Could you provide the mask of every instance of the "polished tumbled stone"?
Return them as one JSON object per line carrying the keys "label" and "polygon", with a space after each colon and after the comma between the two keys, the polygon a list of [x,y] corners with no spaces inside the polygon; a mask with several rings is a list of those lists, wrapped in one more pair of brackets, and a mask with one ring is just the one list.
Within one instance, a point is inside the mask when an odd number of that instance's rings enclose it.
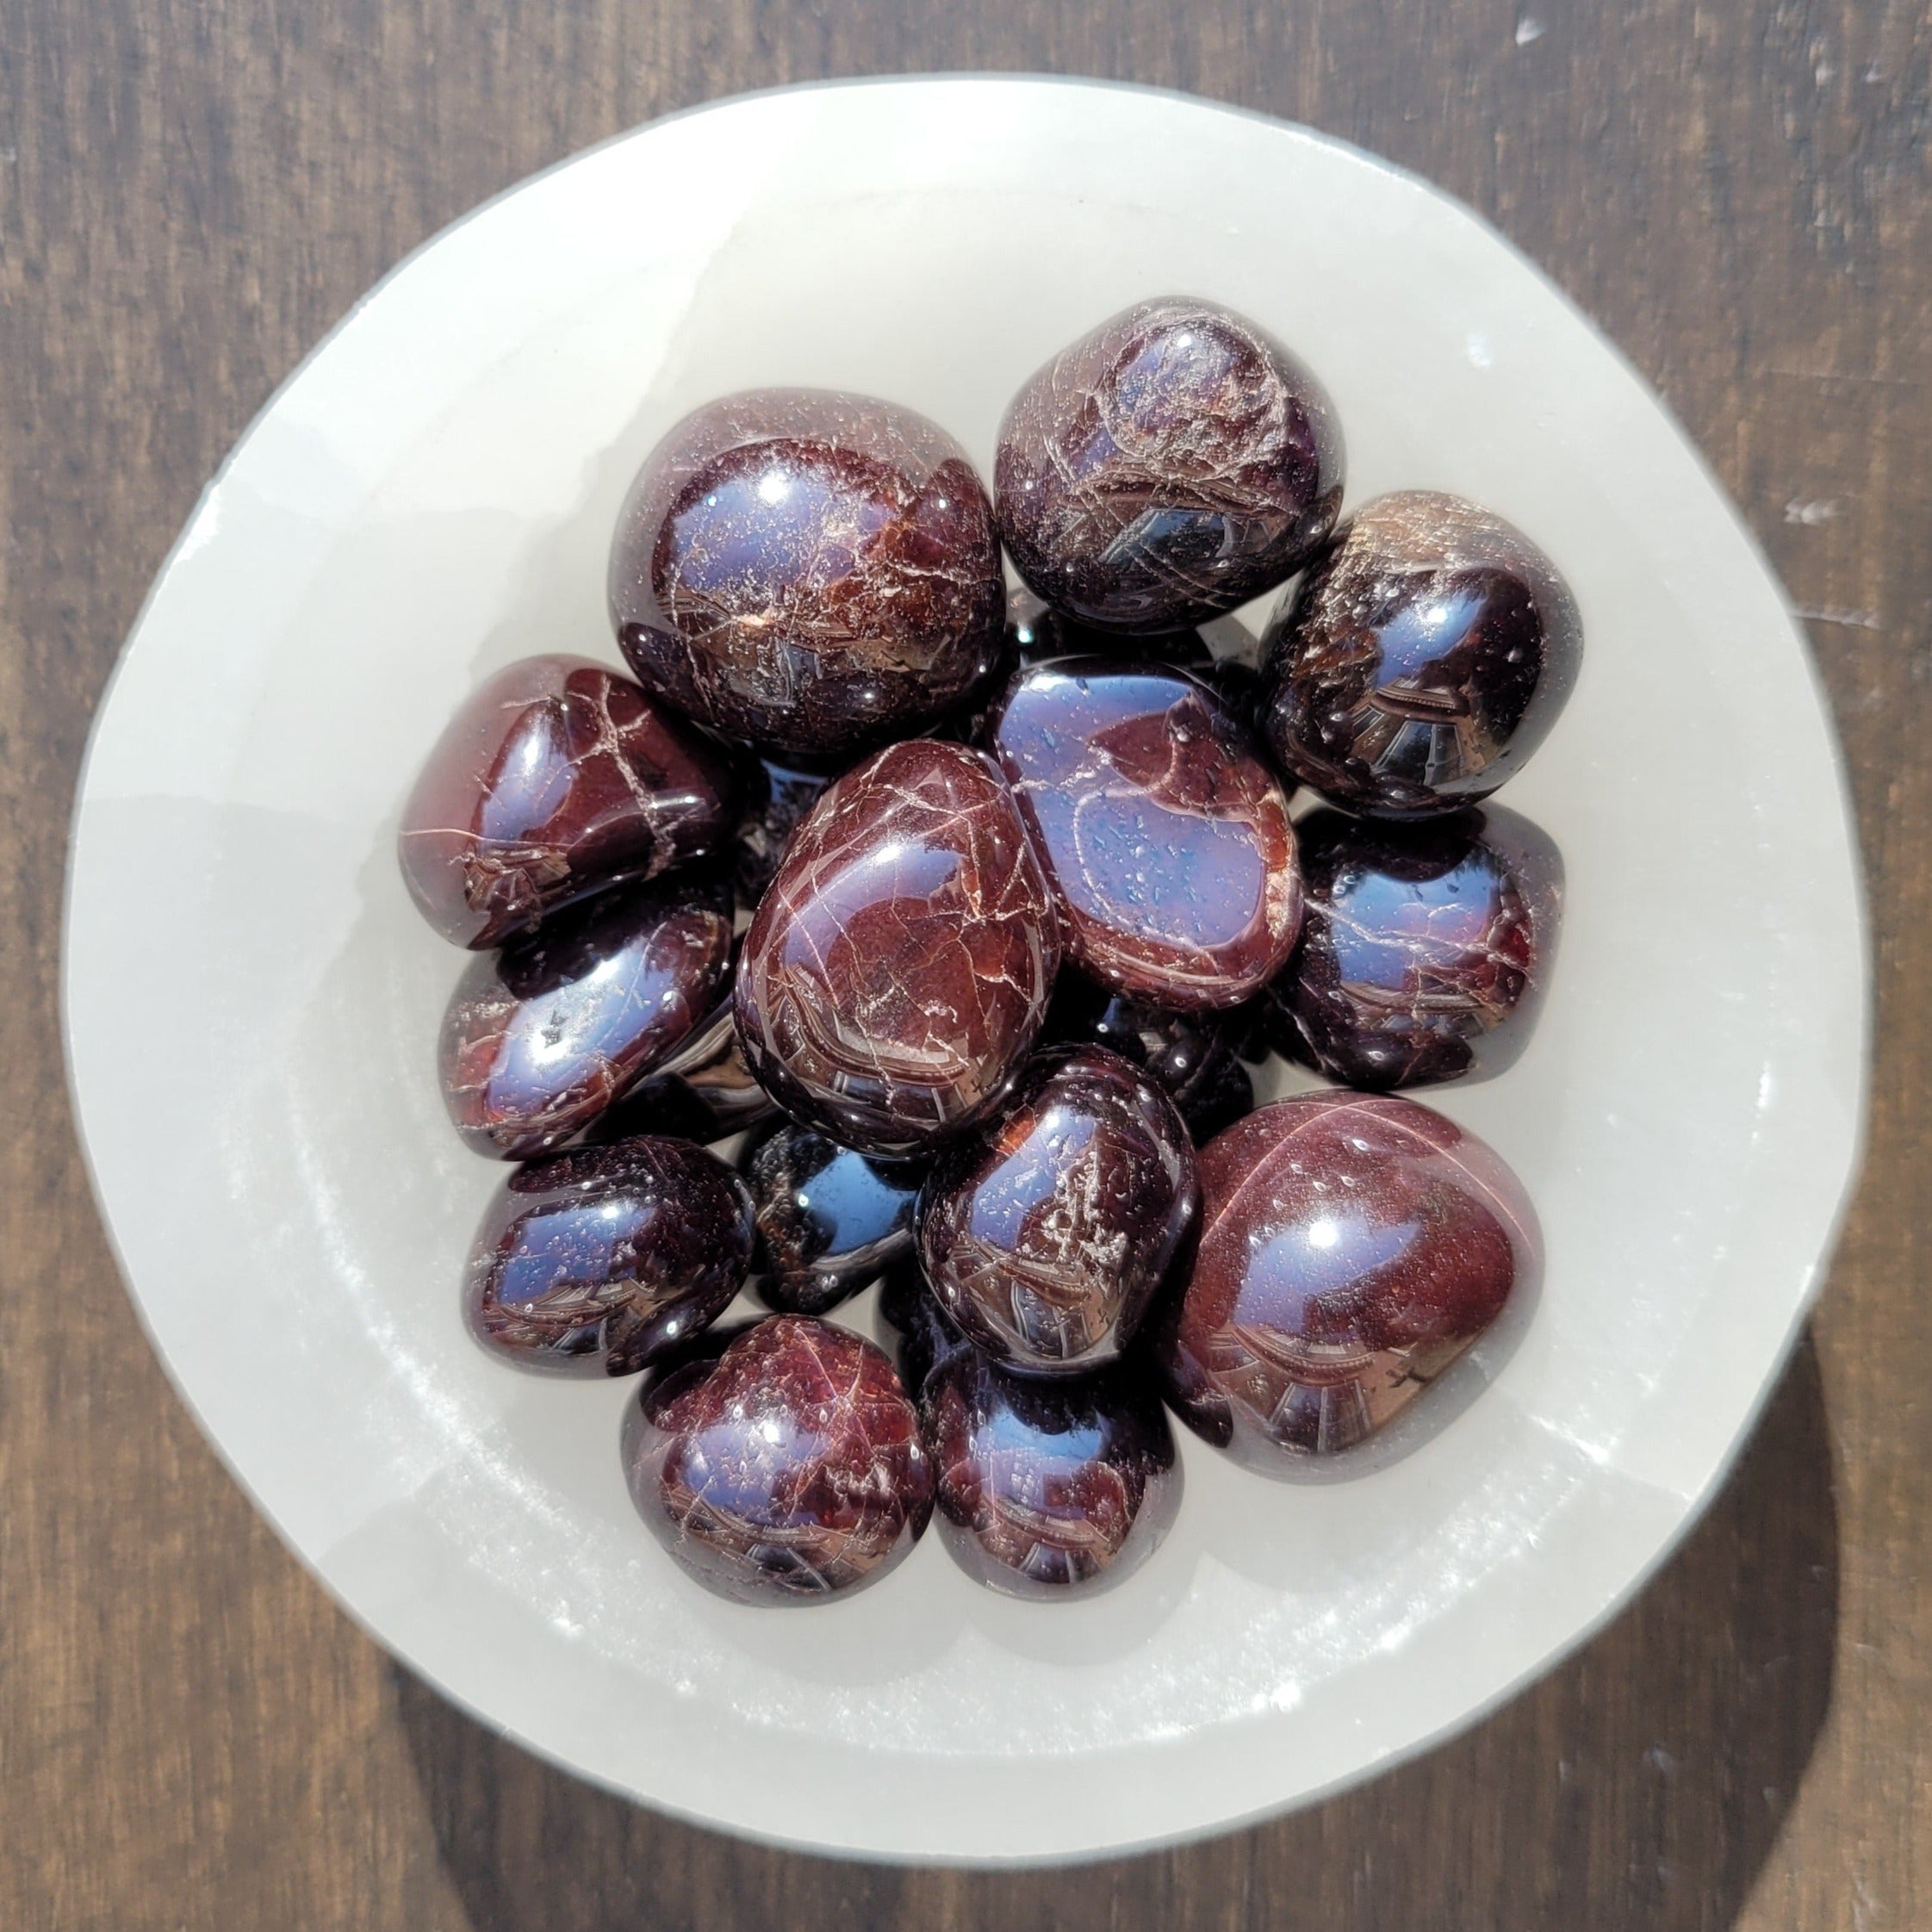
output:
{"label": "polished tumbled stone", "polygon": [[1235,1006],[1266,984],[1288,960],[1301,923],[1301,885],[1287,792],[1248,730],[1210,689],[1179,669],[1095,658],[1053,661],[1016,676],[991,721],[991,743],[1041,852],[1071,961],[1099,983],[1171,1009]]}
{"label": "polished tumbled stone", "polygon": [[1398,1096],[1327,1093],[1277,1102],[1227,1129],[1200,1152],[1201,1233],[1184,1290],[1165,1304],[1150,1334],[1171,1404],[1196,1433],[1252,1466],[1273,1473],[1360,1443],[1408,1405],[1493,1323],[1512,1295],[1532,1293],[1541,1275],[1542,1244],[1535,1214],[1517,1177],[1488,1145],[1430,1109]]}
{"label": "polished tumbled stone", "polygon": [[908,1554],[931,1518],[933,1475],[913,1407],[890,1360],[877,1346],[842,1329],[801,1316],[776,1315],[728,1334],[715,1331],[649,1377],[626,1413],[622,1452],[633,1501],[648,1528],[690,1575],[718,1594],[751,1604],[802,1604],[849,1592],[885,1575]]}
{"label": "polished tumbled stone", "polygon": [[1348,519],[1310,568],[1265,637],[1259,724],[1283,768],[1337,803],[1363,811],[1411,817],[1454,810],[1484,799],[1516,772],[1546,736],[1568,699],[1581,662],[1582,626],[1575,599],[1551,561],[1513,525],[1473,503],[1443,493],[1406,490],[1373,500]]}
{"label": "polished tumbled stone", "polygon": [[704,1148],[677,1140],[637,1136],[609,1146],[571,1149],[518,1169],[494,1196],[475,1240],[465,1279],[464,1311],[470,1330],[490,1351],[523,1367],[584,1376],[633,1373],[704,1329],[729,1305],[746,1279],[753,1252],[752,1204],[736,1175]]}
{"label": "polished tumbled stone", "polygon": [[677,423],[644,463],[621,513],[610,558],[609,597],[621,649],[641,681],[716,730],[774,751],[823,753],[851,749],[935,721],[972,691],[999,651],[1004,586],[990,502],[962,448],[932,422],[897,405],[837,391],[765,388],[719,399]]}
{"label": "polished tumbled stone", "polygon": [[738,1030],[749,1070],[789,1112],[845,1145],[889,1156],[917,1152],[980,1121],[998,1104],[1042,1026],[1058,962],[1058,931],[1044,880],[1014,800],[986,754],[953,743],[923,740],[887,748],[835,783],[801,823],[745,938],[736,986]]}
{"label": "polished tumbled stone", "polygon": [[1175,1104],[1149,1076],[1115,1053],[1091,1047],[1048,1049],[1032,1064],[995,1125],[946,1149],[928,1183],[920,1211],[919,1252],[927,1278],[947,1315],[976,1345],[1009,1368],[1027,1375],[1077,1375],[1115,1359],[1131,1339],[1194,1226],[1199,1203],[1194,1148]]}
{"label": "polished tumbled stone", "polygon": [[437,742],[404,809],[397,849],[405,881],[419,909],[445,939],[475,948],[494,947],[572,901],[620,880],[646,879],[722,848],[732,827],[733,773],[719,749],[627,680],[587,660],[551,655],[523,660],[494,674],[463,705]]}
{"label": "polished tumbled stone", "polygon": [[1292,352],[1255,323],[1214,303],[1179,296],[1138,303],[1069,345],[1030,379],[1009,407],[998,432],[994,487],[1001,533],[1020,575],[1041,599],[1071,616],[1109,630],[1171,632],[1231,610],[1291,576],[1329,532],[1341,504],[1345,457],[1339,422],[1326,390]]}

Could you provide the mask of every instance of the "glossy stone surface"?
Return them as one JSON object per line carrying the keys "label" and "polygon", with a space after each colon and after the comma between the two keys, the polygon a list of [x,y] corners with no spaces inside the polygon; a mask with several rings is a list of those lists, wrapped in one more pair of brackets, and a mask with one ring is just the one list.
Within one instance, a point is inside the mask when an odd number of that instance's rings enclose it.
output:
{"label": "glossy stone surface", "polygon": [[813,1128],[783,1121],[745,1146],[738,1165],[751,1194],[758,1233],[758,1293],[769,1306],[783,1312],[817,1315],[854,1295],[912,1249],[914,1211],[927,1164],[882,1162],[838,1144]]}
{"label": "glossy stone surface", "polygon": [[838,773],[837,761],[766,757],[751,761],[744,806],[733,852],[733,879],[741,905],[753,911],[775,877],[793,830]]}
{"label": "glossy stone surface", "polygon": [[1301,886],[1286,792],[1249,733],[1208,688],[1178,669],[1078,658],[1034,667],[1014,680],[992,724],[993,749],[1021,805],[1052,886],[1070,960],[1097,982],[1172,1009],[1234,1006],[1266,983],[1288,960],[1301,923]]}
{"label": "glossy stone surface", "polygon": [[1499,1072],[1514,1061],[1529,1036],[1552,968],[1559,932],[1563,869],[1555,845],[1519,815],[1494,805],[1445,818],[1409,823],[1370,820],[1323,810],[1299,824],[1308,904],[1302,939],[1294,962],[1274,987],[1295,1055],[1342,1084],[1385,1090]]}
{"label": "glossy stone surface", "polygon": [[705,1019],[672,1052],[662,1063],[663,1073],[678,1080],[709,1109],[724,1133],[742,1132],[777,1115],[777,1106],[749,1072],[738,1041],[733,998],[728,990]]}
{"label": "glossy stone surface", "polygon": [[621,1376],[640,1370],[714,1320],[731,1301],[746,1279],[753,1252],[752,1203],[741,1181],[721,1160],[687,1141],[639,1136],[612,1146],[570,1150],[516,1170],[494,1198],[475,1237],[465,1278],[464,1308],[469,1328],[487,1348],[522,1367],[580,1376]]}
{"label": "glossy stone surface", "polygon": [[882,1281],[878,1300],[876,1330],[895,1363],[903,1384],[916,1404],[935,1368],[957,1353],[978,1354],[935,1299],[916,1259],[910,1257],[890,1268]]}
{"label": "glossy stone surface", "polygon": [[997,1105],[1043,1023],[1058,960],[1058,937],[1045,884],[1013,800],[986,754],[953,743],[923,740],[886,748],[835,783],[802,823],[746,936],[736,986],[738,1031],[750,1071],[789,1112],[847,1146],[887,1155],[915,1153],[975,1123]]}
{"label": "glossy stone surface", "polygon": [[736,1035],[731,997],[728,990],[704,1018],[658,1063],[652,1075],[597,1118],[586,1137],[596,1142],[620,1139],[635,1133],[657,1133],[708,1142],[742,1133],[775,1117],[780,1110],[746,1067]]}
{"label": "glossy stone surface", "polygon": [[1135,662],[1167,662],[1203,674],[1214,664],[1214,654],[1199,628],[1185,628],[1138,635],[1100,629],[1052,608],[1023,589],[1009,595],[1008,637],[1015,662],[1024,667],[1069,656],[1105,655]]}
{"label": "glossy stone surface", "polygon": [[1050,1048],[1031,1065],[997,1125],[941,1153],[922,1198],[917,1245],[926,1277],[948,1316],[975,1345],[1009,1368],[1026,1375],[1078,1375],[1115,1359],[1131,1339],[1194,1226],[1199,1205],[1194,1148],[1175,1106],[1156,1083],[1127,1060],[1096,1047]]}
{"label": "glossy stone surface", "polygon": [[1047,1022],[1047,1038],[1057,1043],[1096,1045],[1121,1055],[1151,1075],[1185,1112],[1190,1100],[1212,1080],[1231,1055],[1228,1015],[1221,1011],[1166,1009],[1098,985],[1071,968],[1062,968]]}
{"label": "glossy stone surface", "polygon": [[1519,768],[1550,730],[1574,686],[1583,644],[1581,618],[1573,595],[1549,558],[1511,524],[1474,504],[1438,492],[1406,491],[1379,497],[1353,513],[1313,565],[1264,639],[1261,727],[1284,768],[1338,803],[1360,811],[1409,817],[1452,810],[1485,798]]}
{"label": "glossy stone surface", "polygon": [[1008,552],[1028,587],[1058,610],[1109,630],[1172,631],[1233,609],[1290,576],[1328,534],[1342,502],[1345,457],[1339,424],[1323,387],[1287,348],[1252,322],[1211,303],[1179,297],[1142,302],[1116,315],[1063,351],[1029,380],[1009,407],[1000,427],[995,468],[996,510]]}
{"label": "glossy stone surface", "polygon": [[935,1477],[938,1531],[950,1554],[975,1581],[1007,1594],[1047,1599],[1090,1594],[1122,1581],[1152,1553],[1176,1518],[1183,1481],[1171,1433],[1158,1395],[1140,1373],[1123,1364],[1070,1382],[1043,1383],[1007,1374],[970,1348],[951,1353],[926,1379],[917,1406]]}
{"label": "glossy stone surface", "polygon": [[460,709],[432,751],[404,811],[397,848],[405,881],[419,909],[443,936],[467,947],[494,947],[571,901],[618,880],[646,879],[722,848],[732,829],[732,772],[723,753],[629,680],[588,660],[555,655],[521,660],[490,678]]}
{"label": "glossy stone surface", "polygon": [[1259,1110],[1219,1136],[1201,1152],[1202,1233],[1184,1292],[1165,1304],[1151,1335],[1169,1400],[1196,1433],[1253,1467],[1272,1472],[1359,1444],[1408,1404],[1495,1320],[1511,1295],[1533,1292],[1543,1261],[1536,1214],[1516,1177],[1487,1145],[1431,1109],[1397,1096],[1330,1093],[1291,1098]]}
{"label": "glossy stone surface", "polygon": [[461,978],[445,1012],[438,1050],[443,1096],[452,1122],[475,1151],[507,1159],[526,1159],[571,1140],[667,1057],[717,1003],[730,962],[732,924],[728,892],[720,884],[685,879],[620,889],[562,913],[494,955],[478,957]]}
{"label": "glossy stone surface", "polygon": [[925,418],[887,402],[829,390],[763,389],[722,398],[676,424],[644,463],[619,517],[609,565],[610,605],[624,654],[644,685],[714,729],[769,749],[805,753],[845,750],[935,721],[972,689],[998,649],[1005,596],[998,547],[986,494],[960,445]]}
{"label": "glossy stone surface", "polygon": [[691,1353],[649,1379],[627,1412],[622,1451],[633,1501],[651,1531],[695,1580],[724,1597],[755,1605],[821,1601],[882,1577],[907,1555],[930,1519],[934,1479],[914,1410],[887,1356],[860,1337],[808,1318],[780,1314],[728,1335],[706,1336]]}
{"label": "glossy stone surface", "polygon": [[652,1076],[629,1090],[624,1097],[597,1117],[583,1134],[582,1146],[603,1146],[643,1134],[707,1145],[726,1138],[731,1130],[723,1126],[708,1106],[675,1076]]}
{"label": "glossy stone surface", "polygon": [[1198,1148],[1252,1111],[1256,1103],[1252,1079],[1246,1067],[1232,1058],[1217,1065],[1205,1082],[1178,1103],[1183,1121],[1195,1144]]}

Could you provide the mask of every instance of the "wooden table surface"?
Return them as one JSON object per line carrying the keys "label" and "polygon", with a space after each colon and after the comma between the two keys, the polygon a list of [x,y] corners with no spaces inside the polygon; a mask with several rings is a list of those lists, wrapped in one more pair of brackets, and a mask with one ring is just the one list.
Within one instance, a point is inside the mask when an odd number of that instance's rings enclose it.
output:
{"label": "wooden table surface", "polygon": [[[0,22],[0,1927],[525,1932],[611,1928],[1312,1928],[1432,1932],[1932,1926],[1932,17],[1923,0],[7,0]],[[1869,872],[1879,1019],[1869,1162],[1823,1302],[1741,1465],[1692,1539],[1628,1614],[1538,1687],[1448,1748],[1323,1806],[1216,1842],[1084,1870],[1024,1877],[874,1868],[749,1848],[600,1796],[497,1740],[387,1661],[287,1556],[217,1464],[149,1355],[100,1234],[66,1116],[55,992],[64,837],[90,711],[147,584],[212,469],[289,369],[370,282],[440,225],[534,169],[636,121],[724,93],[830,75],[973,68],[1061,70],[1180,87],[1312,123],[1416,169],[1482,210],[1597,316],[1676,411],[1736,497],[1804,611],[1845,745]],[[1660,713],[1694,756],[1699,720]]]}

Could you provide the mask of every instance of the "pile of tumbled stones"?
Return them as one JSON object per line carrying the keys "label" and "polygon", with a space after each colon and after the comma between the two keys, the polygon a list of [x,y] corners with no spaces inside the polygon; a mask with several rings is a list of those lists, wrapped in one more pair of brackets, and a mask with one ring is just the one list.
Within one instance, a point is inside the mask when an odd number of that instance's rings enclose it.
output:
{"label": "pile of tumbled stones", "polygon": [[[1562,867],[1547,837],[1487,799],[1544,737],[1573,683],[1582,644],[1576,604],[1550,562],[1512,524],[1457,496],[1404,490],[1342,513],[1345,457],[1334,406],[1308,369],[1256,323],[1204,301],[1165,298],[1119,314],[1052,358],[1005,412],[990,494],[952,435],[899,405],[840,392],[762,388],[715,401],[669,429],[631,487],[610,552],[609,606],[629,677],[588,658],[543,655],[501,669],[448,723],[403,813],[400,862],[419,910],[472,959],[446,1009],[438,1069],[450,1120],[471,1148],[513,1165],[480,1227],[464,1277],[464,1320],[496,1360],[528,1371],[641,1377],[620,1449],[641,1518],[693,1578],[742,1601],[815,1601],[869,1583],[904,1559],[933,1517],[959,1564],[992,1588],[1051,1599],[1112,1585],[1146,1558],[1175,1517],[1182,1480],[1167,1413],[1256,1469],[1288,1475],[1356,1450],[1537,1284],[1541,1239],[1522,1186],[1487,1145],[1394,1089],[1500,1072],[1524,1045],[1556,948]],[[1333,1083],[1257,1109],[1252,1072],[1278,1053]],[[827,1314],[874,1285],[880,1345]],[[1229,613],[1288,584],[1258,642]],[[748,1286],[770,1314],[719,1321]]]}

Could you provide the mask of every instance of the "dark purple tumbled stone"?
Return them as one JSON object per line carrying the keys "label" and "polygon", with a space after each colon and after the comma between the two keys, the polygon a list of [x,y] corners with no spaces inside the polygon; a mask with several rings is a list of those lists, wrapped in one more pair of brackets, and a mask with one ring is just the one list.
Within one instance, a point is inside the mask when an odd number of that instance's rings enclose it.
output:
{"label": "dark purple tumbled stone", "polygon": [[521,660],[493,676],[461,708],[437,742],[404,810],[397,848],[405,881],[419,909],[444,937],[471,948],[494,947],[571,901],[618,880],[646,879],[722,848],[732,826],[732,771],[720,750],[627,680],[586,659],[552,655]]}
{"label": "dark purple tumbled stone", "polygon": [[1158,1395],[1135,1365],[1121,1364],[1071,1382],[1044,1383],[1012,1376],[969,1348],[951,1352],[926,1377],[917,1403],[935,1475],[938,1532],[952,1556],[975,1581],[1008,1594],[1048,1599],[1090,1594],[1119,1582],[1140,1566],[1164,1538],[1179,1507],[1182,1478],[1172,1436]]}
{"label": "dark purple tumbled stone", "polygon": [[1098,985],[1072,969],[1063,969],[1058,978],[1046,1028],[1046,1038],[1055,1043],[1096,1045],[1119,1054],[1149,1073],[1185,1112],[1190,1099],[1213,1079],[1231,1056],[1228,1016],[1221,1011],[1168,1009]]}
{"label": "dark purple tumbled stone", "polygon": [[1527,1040],[1551,971],[1560,928],[1562,867],[1556,847],[1538,828],[1517,814],[1494,805],[1445,818],[1402,823],[1319,811],[1300,823],[1307,905],[1302,940],[1293,963],[1273,986],[1294,1055],[1344,1084],[1384,1090],[1497,1073],[1513,1062]]}
{"label": "dark purple tumbled stone", "polygon": [[821,753],[848,749],[935,721],[973,689],[998,650],[1004,600],[998,545],[987,496],[963,449],[924,417],[885,401],[831,391],[765,388],[719,399],[677,423],[645,461],[620,514],[610,560],[609,600],[624,654],[644,685],[711,728],[772,750]]}
{"label": "dark purple tumbled stone", "polygon": [[1214,1068],[1207,1080],[1184,1100],[1177,1103],[1183,1121],[1196,1147],[1202,1146],[1254,1109],[1255,1098],[1252,1079],[1246,1067],[1232,1057]]}
{"label": "dark purple tumbled stone", "polygon": [[755,910],[777,873],[794,829],[842,768],[837,761],[767,757],[752,761],[733,860],[733,876],[740,903],[747,910]]}
{"label": "dark purple tumbled stone", "polygon": [[1150,1334],[1170,1402],[1200,1436],[1264,1472],[1280,1473],[1306,1457],[1339,1451],[1364,1440],[1407,1406],[1495,1320],[1511,1295],[1534,1292],[1543,1252],[1536,1215],[1518,1179],[1487,1145],[1432,1110],[1397,1096],[1329,1093],[1293,1098],[1258,1110],[1220,1135],[1201,1152],[1202,1232],[1183,1292],[1166,1302]]}
{"label": "dark purple tumbled stone", "polygon": [[889,1269],[880,1283],[875,1329],[896,1364],[903,1384],[916,1402],[935,1368],[956,1352],[978,1353],[945,1312],[932,1292],[916,1258],[907,1258]]}
{"label": "dark purple tumbled stone", "polygon": [[648,1528],[690,1575],[717,1593],[752,1605],[821,1601],[882,1577],[908,1554],[930,1519],[933,1476],[914,1410],[889,1359],[877,1346],[842,1329],[801,1316],[776,1315],[727,1335],[715,1333],[649,1378],[627,1411],[622,1452],[633,1501]]}
{"label": "dark purple tumbled stone", "polygon": [[736,1174],[708,1152],[685,1140],[639,1137],[608,1146],[573,1149],[518,1169],[494,1197],[474,1242],[465,1280],[464,1308],[470,1331],[491,1351],[521,1367],[581,1376],[634,1373],[706,1326],[730,1304],[746,1278],[754,1248],[750,1200]]}
{"label": "dark purple tumbled stone", "polygon": [[861,1290],[913,1247],[914,1210],[927,1168],[923,1162],[884,1162],[840,1145],[814,1128],[783,1120],[749,1143],[739,1157],[739,1168],[750,1191],[758,1232],[758,1293],[768,1305],[783,1312],[817,1315]]}
{"label": "dark purple tumbled stone", "polygon": [[739,1036],[750,1072],[792,1115],[863,1152],[914,1154],[980,1121],[998,1104],[1042,1025],[1058,961],[1058,935],[1047,888],[1014,801],[986,754],[953,743],[919,740],[882,750],[831,786],[800,825],[746,936],[735,986]]}
{"label": "dark purple tumbled stone", "polygon": [[1015,679],[992,721],[992,745],[1042,857],[1070,960],[1094,980],[1170,1009],[1234,1006],[1264,985],[1287,960],[1300,926],[1301,888],[1287,793],[1248,730],[1203,684],[1177,668],[1074,658],[1037,666]]}
{"label": "dark purple tumbled stone", "polygon": [[1412,817],[1455,810],[1482,800],[1519,768],[1550,730],[1575,682],[1582,651],[1582,624],[1574,597],[1550,560],[1513,525],[1468,500],[1438,492],[1406,490],[1372,500],[1339,528],[1264,638],[1261,727],[1283,768],[1337,803],[1367,812]]}
{"label": "dark purple tumbled stone", "polygon": [[947,1315],[974,1344],[1010,1369],[1027,1375],[1077,1375],[1116,1359],[1132,1337],[1193,1228],[1199,1203],[1194,1149],[1174,1104],[1154,1081],[1122,1058],[1096,1047],[1049,1048],[1031,1065],[997,1125],[944,1151],[929,1179],[919,1212],[918,1250],[926,1277]]}
{"label": "dark purple tumbled stone", "polygon": [[1231,610],[1292,575],[1328,533],[1341,505],[1345,458],[1339,425],[1323,387],[1288,349],[1254,323],[1208,301],[1176,296],[1136,304],[1069,345],[1030,379],[1009,407],[999,430],[994,488],[1001,533],[1018,572],[1041,599],[1074,617],[1113,631],[1171,632]]}
{"label": "dark purple tumbled stone", "polygon": [[1211,670],[1215,660],[1212,649],[1198,627],[1142,634],[1103,631],[1050,607],[1023,590],[1013,593],[1009,599],[1008,637],[1013,659],[1022,668],[1069,656],[1105,655],[1126,661],[1171,663],[1200,674]]}
{"label": "dark purple tumbled stone", "polygon": [[714,1006],[723,988],[732,946],[730,894],[719,882],[685,880],[621,888],[561,914],[494,955],[477,958],[461,979],[444,1015],[438,1054],[442,1089],[451,1121],[473,1149],[504,1159],[525,1159],[562,1146],[664,1060]]}

